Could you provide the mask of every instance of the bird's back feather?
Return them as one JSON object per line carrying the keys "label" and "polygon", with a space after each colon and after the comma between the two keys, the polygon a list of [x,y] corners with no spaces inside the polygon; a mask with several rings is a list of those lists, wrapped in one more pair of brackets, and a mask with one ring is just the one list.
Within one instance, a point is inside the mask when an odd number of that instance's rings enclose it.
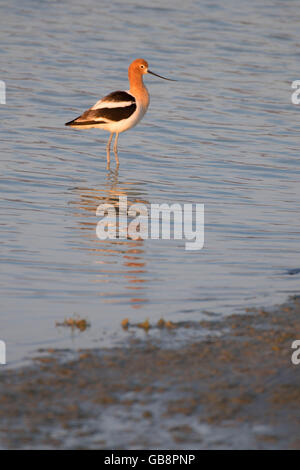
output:
{"label": "bird's back feather", "polygon": [[81,115],[73,120],[66,123],[65,125],[73,127],[96,126],[100,124],[107,124],[113,122],[117,122],[130,117],[136,110],[136,101],[134,96],[125,91],[115,91],[106,96]]}

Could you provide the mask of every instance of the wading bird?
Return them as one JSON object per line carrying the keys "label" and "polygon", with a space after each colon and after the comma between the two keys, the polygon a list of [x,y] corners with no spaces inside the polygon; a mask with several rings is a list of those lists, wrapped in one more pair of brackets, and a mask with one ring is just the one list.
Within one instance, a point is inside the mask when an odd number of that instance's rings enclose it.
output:
{"label": "wading bird", "polygon": [[135,126],[144,117],[149,105],[149,94],[143,82],[143,75],[147,73],[151,74],[166,80],[175,81],[161,76],[149,70],[147,61],[143,59],[136,59],[129,65],[128,73],[130,88],[128,91],[116,91],[111,93],[100,100],[80,116],[64,125],[79,129],[98,128],[111,132],[109,138],[107,145],[107,164],[109,167],[110,161],[110,147],[114,133],[116,134],[113,150],[114,150],[117,165],[119,165],[117,150],[118,139],[119,133],[123,132]]}

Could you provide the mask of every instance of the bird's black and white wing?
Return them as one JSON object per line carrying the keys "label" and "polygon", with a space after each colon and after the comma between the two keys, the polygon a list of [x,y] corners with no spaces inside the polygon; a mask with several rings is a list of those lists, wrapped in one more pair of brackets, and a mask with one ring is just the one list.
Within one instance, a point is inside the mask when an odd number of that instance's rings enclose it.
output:
{"label": "bird's black and white wing", "polygon": [[96,127],[100,125],[115,123],[128,118],[137,110],[136,101],[133,95],[125,91],[115,91],[100,100],[93,106],[82,114],[82,115],[64,125],[75,127]]}

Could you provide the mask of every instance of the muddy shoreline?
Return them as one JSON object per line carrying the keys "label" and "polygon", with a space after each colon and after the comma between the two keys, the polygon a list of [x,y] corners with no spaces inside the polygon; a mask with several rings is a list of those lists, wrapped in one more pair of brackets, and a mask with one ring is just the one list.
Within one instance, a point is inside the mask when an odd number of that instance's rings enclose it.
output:
{"label": "muddy shoreline", "polygon": [[[300,449],[300,366],[291,364],[292,341],[300,338],[300,297],[292,297],[288,302],[271,310],[252,310],[240,315],[233,315],[222,320],[176,324],[162,332],[158,341],[146,335],[144,339],[128,339],[128,347],[73,352],[60,350],[41,355],[29,366],[14,370],[2,370],[0,382],[0,447],[6,449],[24,449],[28,448],[67,449],[95,448],[112,449]],[[199,340],[192,340],[173,348],[164,348],[164,335],[175,344],[178,333],[190,328],[199,332]],[[200,336],[204,328],[208,331],[206,337]]]}

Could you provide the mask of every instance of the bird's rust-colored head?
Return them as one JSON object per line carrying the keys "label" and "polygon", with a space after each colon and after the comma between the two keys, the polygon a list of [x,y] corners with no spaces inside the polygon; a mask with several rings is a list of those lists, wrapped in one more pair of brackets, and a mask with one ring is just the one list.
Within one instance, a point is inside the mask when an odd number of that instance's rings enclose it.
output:
{"label": "bird's rust-colored head", "polygon": [[140,58],[135,60],[130,64],[129,69],[129,74],[133,74],[131,73],[142,75],[148,72],[148,62],[143,59]]}
{"label": "bird's rust-colored head", "polygon": [[145,60],[140,58],[135,60],[130,64],[128,72],[129,74],[129,78],[138,76],[140,77],[145,74],[148,73],[156,76],[163,79],[173,81],[177,81],[175,80],[169,79],[159,75],[149,70],[148,66],[148,62]]}

